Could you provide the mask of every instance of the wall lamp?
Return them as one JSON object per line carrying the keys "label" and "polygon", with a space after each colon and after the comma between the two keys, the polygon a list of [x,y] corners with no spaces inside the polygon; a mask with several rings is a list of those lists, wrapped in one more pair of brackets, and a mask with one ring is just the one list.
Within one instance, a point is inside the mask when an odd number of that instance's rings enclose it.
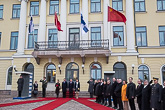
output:
{"label": "wall lamp", "polygon": [[134,69],[135,65],[133,63],[132,65],[132,74],[134,74]]}
{"label": "wall lamp", "polygon": [[60,74],[61,74],[61,65],[59,64],[58,66]]}
{"label": "wall lamp", "polygon": [[13,67],[15,71],[16,72],[17,72],[16,65],[13,66]]}
{"label": "wall lamp", "polygon": [[82,64],[83,73],[84,75],[84,64]]}

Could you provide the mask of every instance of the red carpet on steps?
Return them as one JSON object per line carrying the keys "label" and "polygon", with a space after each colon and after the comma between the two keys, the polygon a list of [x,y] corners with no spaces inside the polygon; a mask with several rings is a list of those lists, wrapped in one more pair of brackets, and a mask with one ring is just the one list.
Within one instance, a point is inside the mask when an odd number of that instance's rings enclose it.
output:
{"label": "red carpet on steps", "polygon": [[88,100],[91,100],[89,99],[80,98],[78,99],[73,99],[76,101],[84,105],[88,106],[88,107],[93,109],[96,110],[114,110],[114,109],[104,106],[94,102]]}
{"label": "red carpet on steps", "polygon": [[33,103],[43,101],[55,100],[55,98],[40,98],[42,99],[34,100],[23,101],[10,103],[0,104],[0,107],[3,107],[17,105],[22,104]]}
{"label": "red carpet on steps", "polygon": [[59,98],[54,101],[39,107],[32,110],[52,110],[58,107],[67,102],[71,100],[70,98]]}

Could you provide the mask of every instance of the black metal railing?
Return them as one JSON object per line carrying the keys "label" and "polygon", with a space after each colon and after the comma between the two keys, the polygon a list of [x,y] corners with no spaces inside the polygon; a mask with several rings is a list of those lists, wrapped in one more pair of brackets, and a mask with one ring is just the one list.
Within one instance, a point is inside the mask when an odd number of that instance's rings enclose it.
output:
{"label": "black metal railing", "polygon": [[97,49],[109,49],[109,40],[107,39],[103,40],[88,40],[72,41],[51,41],[39,42],[35,42],[35,46],[34,50],[37,51],[43,50],[41,51],[48,50],[82,50]]}

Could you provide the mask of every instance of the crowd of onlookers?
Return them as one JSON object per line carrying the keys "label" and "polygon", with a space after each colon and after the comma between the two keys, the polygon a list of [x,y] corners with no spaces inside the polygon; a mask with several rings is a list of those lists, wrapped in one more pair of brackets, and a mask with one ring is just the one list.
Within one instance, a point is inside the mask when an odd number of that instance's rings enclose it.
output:
{"label": "crowd of onlookers", "polygon": [[[90,96],[92,99],[94,94],[96,97],[96,102],[105,106],[112,107],[112,108],[120,110],[129,110],[129,108],[132,110],[136,110],[135,103],[137,103],[138,105],[138,109],[141,110],[152,110],[152,108],[155,110],[165,110],[165,80],[163,85],[160,85],[158,82],[158,78],[153,78],[149,83],[148,80],[146,80],[142,81],[141,79],[138,79],[137,84],[138,82],[137,88],[134,82],[133,84],[133,78],[131,77],[130,76],[129,81],[128,85],[126,80],[125,80],[113,78],[113,81],[111,82],[108,77],[106,80],[102,79],[97,80],[93,81],[93,79],[91,79],[86,83],[89,83],[89,87],[88,91],[90,94]],[[136,102],[135,102],[135,98],[137,98]],[[112,106],[112,101],[113,102],[113,108]],[[154,84],[153,82],[154,80]]]}

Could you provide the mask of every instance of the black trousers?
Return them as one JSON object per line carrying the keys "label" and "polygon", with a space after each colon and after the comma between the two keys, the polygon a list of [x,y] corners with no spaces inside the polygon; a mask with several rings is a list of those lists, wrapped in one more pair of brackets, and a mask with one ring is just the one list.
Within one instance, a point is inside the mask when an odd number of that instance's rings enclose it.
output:
{"label": "black trousers", "polygon": [[109,106],[112,106],[111,98],[110,94],[108,97],[107,95],[108,101]]}
{"label": "black trousers", "polygon": [[116,98],[115,94],[111,97],[113,97],[113,101],[114,107],[117,107],[117,96]]}
{"label": "black trousers", "polygon": [[42,96],[45,97],[46,95],[46,88],[42,88]]}
{"label": "black trousers", "polygon": [[69,92],[69,97],[72,98],[73,98],[73,91],[71,92]]}
{"label": "black trousers", "polygon": [[120,96],[119,98],[118,96],[117,100],[117,104],[119,104],[119,110],[123,110],[123,104]]}
{"label": "black trousers", "polygon": [[136,110],[135,107],[134,98],[130,99],[129,98],[129,103],[131,110]]}
{"label": "black trousers", "polygon": [[66,98],[66,92],[63,92],[63,98]]}
{"label": "black trousers", "polygon": [[21,96],[22,91],[18,91],[18,97],[22,97]]}
{"label": "black trousers", "polygon": [[59,97],[59,93],[56,93],[56,97],[58,98]]}
{"label": "black trousers", "polygon": [[93,98],[93,93],[90,93],[90,98]]}
{"label": "black trousers", "polygon": [[141,107],[141,102],[138,102],[138,104],[139,110],[143,109]]}

